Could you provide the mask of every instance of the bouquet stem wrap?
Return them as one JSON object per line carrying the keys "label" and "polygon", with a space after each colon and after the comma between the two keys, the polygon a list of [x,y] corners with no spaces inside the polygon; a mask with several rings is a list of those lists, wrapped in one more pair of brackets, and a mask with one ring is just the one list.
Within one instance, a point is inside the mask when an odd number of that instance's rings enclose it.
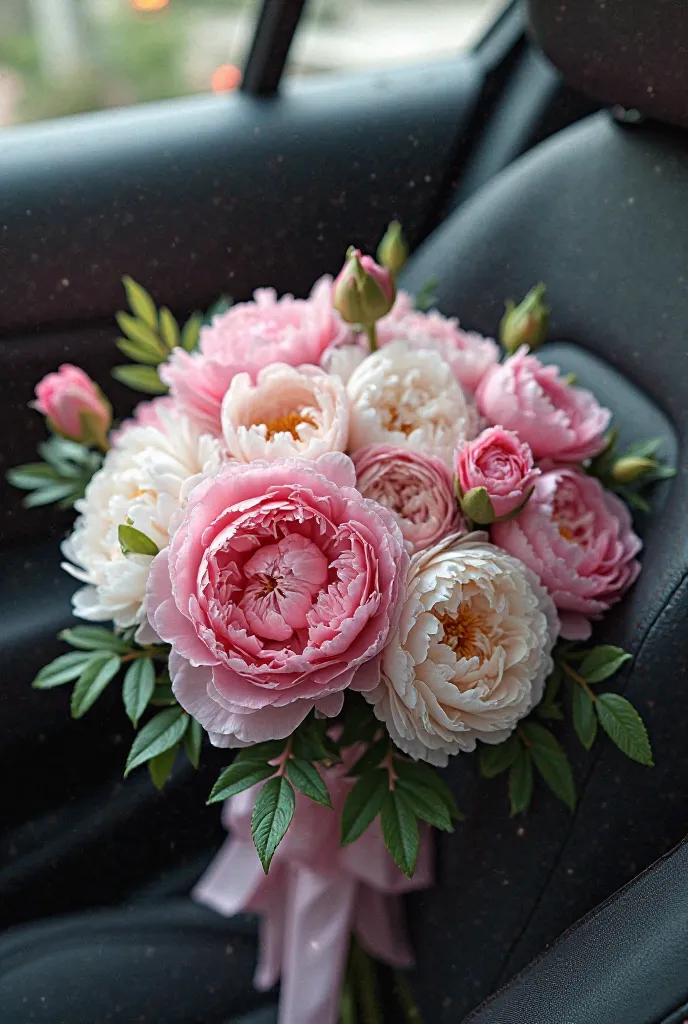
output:
{"label": "bouquet stem wrap", "polygon": [[415,960],[406,934],[401,894],[433,885],[431,829],[421,826],[421,844],[414,878],[408,879],[394,863],[385,846],[377,819],[351,846],[339,847],[340,811],[351,783],[342,779],[342,766],[326,771],[334,810],[320,806],[297,793],[295,815],[286,837],[277,850],[266,877],[251,839],[251,816],[257,790],[252,788],[225,802],[222,821],[232,833],[194,890],[193,898],[226,916],[247,911],[261,916],[259,958],[254,983],[259,990],[268,990],[280,979],[280,1024],[337,1024],[340,996],[352,932],[366,952],[393,967],[409,968]]}

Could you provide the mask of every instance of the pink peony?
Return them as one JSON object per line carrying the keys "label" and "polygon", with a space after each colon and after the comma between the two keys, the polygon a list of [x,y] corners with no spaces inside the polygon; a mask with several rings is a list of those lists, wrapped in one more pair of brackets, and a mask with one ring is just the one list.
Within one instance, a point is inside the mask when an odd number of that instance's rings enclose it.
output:
{"label": "pink peony", "polygon": [[343,344],[350,338],[350,332],[333,308],[331,302],[332,279],[323,276],[314,286],[308,300],[299,300],[288,294],[278,300],[274,289],[260,289],[255,292],[253,301],[237,304],[224,313],[217,315],[210,325],[201,328],[198,352],[189,353],[176,347],[168,362],[160,368],[160,375],[178,401],[181,409],[202,429],[219,436],[221,432],[221,402],[236,373],[245,372],[254,377],[259,370],[277,361],[293,366],[318,363],[327,346]]}
{"label": "pink peony", "polygon": [[558,367],[544,365],[523,346],[502,364],[493,366],[481,381],[476,396],[479,409],[489,422],[517,432],[522,440],[529,444],[536,459],[551,458],[558,461],[577,462],[598,455],[605,445],[604,434],[611,419],[611,411],[600,406],[594,396],[587,390],[569,384],[560,376]]}
{"label": "pink peony", "polygon": [[466,393],[473,395],[486,371],[498,362],[500,353],[496,342],[477,333],[461,330],[455,318],[446,318],[436,311],[424,313],[414,309],[411,298],[407,293],[399,292],[396,302],[390,313],[377,323],[377,342],[380,347],[397,340],[405,341],[412,348],[434,348],[450,366],[456,378]]}
{"label": "pink peony", "polygon": [[354,459],[357,475],[357,487],[364,496],[374,500],[392,511],[397,518],[403,535],[413,553],[432,545],[448,534],[462,529],[465,525],[456,501],[450,472],[441,460],[416,450],[379,443],[360,450]]}
{"label": "pink peony", "polygon": [[474,441],[460,442],[455,453],[455,472],[463,495],[476,488],[484,488],[487,492],[495,518],[502,518],[515,512],[528,498],[540,470],[534,467],[532,451],[529,446],[521,441],[518,435],[499,426],[485,429]]}
{"label": "pink peony", "polygon": [[39,382],[35,389],[36,400],[32,403],[34,408],[45,416],[54,430],[65,437],[78,442],[104,444],[106,434],[111,424],[112,414],[111,406],[98,387],[83,370],[70,364],[62,364],[57,372],[48,374]]}
{"label": "pink peony", "polygon": [[192,491],[187,509],[171,542],[153,561],[147,592],[149,618],[159,637],[172,645],[169,667],[177,700],[207,729],[216,746],[238,746],[289,735],[314,707],[330,717],[340,712],[346,687],[365,691],[378,683],[380,654],[397,623],[409,560],[398,525],[391,513],[355,490],[355,469],[343,453],[330,453],[313,462],[295,459],[230,466]]}
{"label": "pink peony", "polygon": [[586,640],[591,632],[590,619],[597,619],[617,601],[636,579],[641,568],[635,557],[641,548],[641,541],[633,532],[630,515],[626,506],[616,495],[605,490],[599,481],[578,469],[563,467],[544,472],[535,483],[535,491],[519,518],[492,526],[491,535],[494,542],[519,559],[537,573],[558,607],[561,620],[561,635],[567,639]]}

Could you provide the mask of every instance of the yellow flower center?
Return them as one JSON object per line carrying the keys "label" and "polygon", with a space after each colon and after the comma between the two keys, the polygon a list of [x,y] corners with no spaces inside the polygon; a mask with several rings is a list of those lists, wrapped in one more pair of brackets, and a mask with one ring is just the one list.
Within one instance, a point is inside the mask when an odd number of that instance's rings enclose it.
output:
{"label": "yellow flower center", "polygon": [[462,603],[454,616],[446,612],[441,613],[432,612],[442,625],[444,634],[441,642],[450,647],[458,657],[466,659],[474,657],[484,660],[487,646],[486,639],[487,628],[484,619],[472,609],[470,603]]}
{"label": "yellow flower center", "polygon": [[294,440],[299,440],[298,427],[303,424],[307,424],[314,427],[317,426],[316,422],[309,416],[302,411],[294,410],[264,423],[267,433],[266,440],[272,440],[277,433],[289,433]]}

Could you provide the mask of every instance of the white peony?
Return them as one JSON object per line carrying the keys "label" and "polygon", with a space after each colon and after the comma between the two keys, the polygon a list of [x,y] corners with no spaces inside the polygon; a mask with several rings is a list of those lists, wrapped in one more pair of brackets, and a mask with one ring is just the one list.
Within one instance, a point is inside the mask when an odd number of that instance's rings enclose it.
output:
{"label": "white peony", "polygon": [[86,585],[73,596],[74,614],[90,621],[113,621],[120,629],[138,625],[137,639],[148,642],[154,639],[148,626],[144,604],[145,591],[152,556],[122,554],[117,528],[128,521],[156,543],[159,549],[166,547],[174,527],[174,516],[185,504],[191,490],[203,478],[216,472],[222,463],[220,443],[208,435],[200,433],[189,420],[172,409],[158,406],[155,425],[134,425],[120,431],[101,468],[90,481],[84,498],[74,503],[79,515],[71,535],[61,546],[67,561],[62,567]]}
{"label": "white peony", "polygon": [[346,385],[354,371],[369,354],[369,344],[365,338],[358,342],[328,347],[321,357],[320,365],[326,372],[338,376]]}
{"label": "white peony", "polygon": [[508,737],[519,721],[541,700],[545,681],[552,669],[551,651],[560,627],[554,604],[534,574],[519,561],[486,541],[486,534],[475,533],[462,539],[457,534],[413,557],[409,571],[407,595],[400,622],[383,655],[381,683],[365,695],[374,706],[376,716],[385,723],[394,742],[411,756],[443,767],[451,754],[474,750],[478,739],[495,745]]}
{"label": "white peony", "polygon": [[479,420],[476,410],[467,400],[449,365],[432,349],[411,350],[404,342],[393,342],[366,358],[353,372],[346,386],[350,401],[350,422],[349,445],[351,453],[372,444],[384,443],[421,449],[425,454],[438,456],[449,468],[452,464],[452,455],[458,441],[471,439],[478,432]]}
{"label": "white peony", "polygon": [[341,380],[314,366],[304,365],[297,368],[281,363],[274,363],[259,371],[254,384],[248,373],[239,373],[233,379],[222,401],[222,429],[227,450],[230,456],[244,464],[259,459],[270,460],[296,457],[312,460],[333,451],[345,451],[347,444],[349,418],[347,394]]}

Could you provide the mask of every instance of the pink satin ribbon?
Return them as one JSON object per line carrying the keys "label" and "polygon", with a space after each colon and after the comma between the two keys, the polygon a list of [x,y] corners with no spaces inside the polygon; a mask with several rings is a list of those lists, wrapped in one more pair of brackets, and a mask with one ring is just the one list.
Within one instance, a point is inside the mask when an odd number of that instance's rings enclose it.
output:
{"label": "pink satin ribbon", "polygon": [[267,877],[264,873],[251,838],[250,819],[258,788],[254,788],[229,799],[223,807],[223,823],[232,833],[193,891],[193,898],[226,916],[245,911],[261,915],[259,959],[253,984],[262,991],[270,988],[280,979],[280,1024],[337,1024],[340,998],[351,932],[372,956],[394,967],[407,968],[415,962],[406,933],[401,894],[430,886],[433,882],[431,830],[423,824],[417,867],[412,879],[408,879],[396,866],[385,847],[377,820],[349,847],[338,846],[341,809],[351,783],[342,778],[342,767],[324,773],[335,810],[324,808],[298,793],[294,818],[286,836],[276,851]]}

